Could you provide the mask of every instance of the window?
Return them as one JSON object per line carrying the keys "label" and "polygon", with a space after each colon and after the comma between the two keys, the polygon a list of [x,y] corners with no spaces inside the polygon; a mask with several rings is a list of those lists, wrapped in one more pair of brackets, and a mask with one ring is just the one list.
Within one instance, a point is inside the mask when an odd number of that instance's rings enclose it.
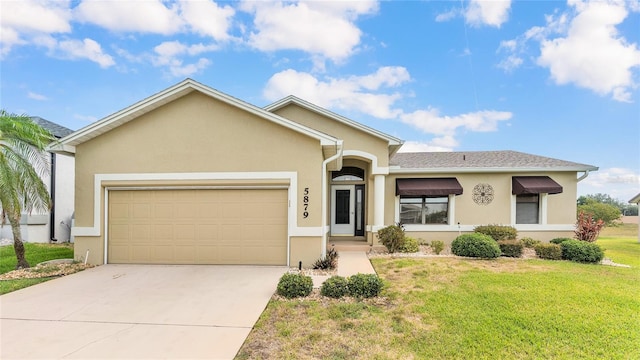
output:
{"label": "window", "polygon": [[405,224],[448,224],[448,211],[449,197],[400,197],[400,221]]}
{"label": "window", "polygon": [[332,181],[364,181],[364,170],[356,167],[349,167],[345,166],[342,170],[338,171],[332,171]]}
{"label": "window", "polygon": [[539,224],[540,204],[539,198],[540,198],[539,194],[526,194],[522,195],[516,195],[516,224]]}

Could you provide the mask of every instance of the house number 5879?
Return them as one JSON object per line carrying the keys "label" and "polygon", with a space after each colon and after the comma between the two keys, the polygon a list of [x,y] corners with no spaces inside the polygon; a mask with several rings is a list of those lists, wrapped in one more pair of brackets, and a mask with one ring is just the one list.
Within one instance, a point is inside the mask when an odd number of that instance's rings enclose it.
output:
{"label": "house number 5879", "polygon": [[303,199],[303,218],[308,218],[309,214],[308,210],[309,202],[309,188],[304,188]]}

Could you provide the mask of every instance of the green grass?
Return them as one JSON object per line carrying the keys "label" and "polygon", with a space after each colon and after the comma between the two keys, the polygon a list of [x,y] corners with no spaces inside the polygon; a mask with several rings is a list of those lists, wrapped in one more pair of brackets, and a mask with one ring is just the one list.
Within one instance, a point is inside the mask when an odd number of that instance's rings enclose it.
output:
{"label": "green grass", "polygon": [[[25,255],[27,260],[32,267],[39,263],[50,260],[58,259],[73,258],[73,245],[65,244],[45,244],[25,243]],[[0,295],[4,294],[47,281],[53,278],[40,278],[36,279],[26,279],[4,280],[0,280]],[[0,275],[14,270],[17,262],[13,245],[0,247]]]}
{"label": "green grass", "polygon": [[624,224],[616,227],[608,227],[603,230],[596,243],[600,245],[605,251],[605,257],[609,258],[613,261],[617,263],[629,265],[640,269],[640,242],[638,242],[638,224]]}
{"label": "green grass", "polygon": [[[25,243],[25,255],[28,262],[32,267],[42,262],[56,259],[73,258],[73,245],[67,244],[51,244],[29,243]],[[0,247],[0,274],[15,270],[17,262],[13,245]]]}
{"label": "green grass", "polygon": [[433,258],[373,259],[374,267],[387,284],[381,299],[351,303],[324,299],[317,300],[293,301],[272,300],[239,353],[237,359],[315,359],[395,359],[399,358],[430,359],[528,359],[535,358],[574,359],[578,358],[623,359],[640,358],[640,298],[636,295],[640,274],[638,269],[583,264],[561,261],[502,259],[494,260],[473,260],[441,257]]}

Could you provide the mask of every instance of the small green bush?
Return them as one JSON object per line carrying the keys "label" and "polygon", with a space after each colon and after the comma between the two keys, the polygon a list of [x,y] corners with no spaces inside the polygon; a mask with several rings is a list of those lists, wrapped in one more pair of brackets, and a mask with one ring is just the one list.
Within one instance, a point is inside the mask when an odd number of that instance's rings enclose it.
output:
{"label": "small green bush", "polygon": [[391,225],[386,227],[379,230],[377,235],[380,241],[387,249],[391,253],[399,252],[403,245],[405,240],[405,236],[404,229],[399,225]]}
{"label": "small green bush", "polygon": [[287,298],[303,297],[308,296],[312,292],[313,286],[313,282],[311,277],[302,274],[288,273],[281,277],[277,286],[277,294]]}
{"label": "small green bush", "polygon": [[362,274],[358,273],[358,274],[350,276],[348,279],[348,285],[349,295],[353,297],[360,298],[369,298],[373,297],[378,296],[382,289],[383,285],[382,280],[375,274]]}
{"label": "small green bush", "polygon": [[501,256],[518,258],[522,256],[523,248],[524,250],[524,245],[521,241],[517,240],[502,240],[497,242],[500,249],[503,255]]}
{"label": "small green bush", "polygon": [[403,244],[400,248],[399,251],[405,253],[411,253],[418,252],[419,250],[419,244],[417,239],[411,237],[405,236]]}
{"label": "small green bush", "polygon": [[587,241],[572,240],[568,240],[561,243],[560,245],[562,249],[562,258],[573,261],[587,263],[599,263],[604,257],[604,253],[598,244],[586,242]]}
{"label": "small green bush", "polygon": [[539,243],[534,246],[535,251],[537,256],[542,259],[553,260],[562,260],[562,249],[560,245],[552,243]]}
{"label": "small green bush", "polygon": [[348,280],[341,276],[332,276],[323,283],[320,289],[321,295],[333,298],[340,298],[348,294],[349,290],[348,285]]}
{"label": "small green bush", "polygon": [[520,239],[520,240],[526,248],[533,248],[538,244],[542,242],[539,240],[534,239],[530,237],[524,237]]}
{"label": "small green bush", "polygon": [[517,238],[517,230],[513,227],[509,226],[497,225],[485,225],[481,226],[474,227],[474,232],[487,235],[494,239],[495,241],[506,240],[512,240]]}
{"label": "small green bush", "polygon": [[550,239],[550,243],[556,244],[560,244],[565,241],[569,240],[573,240],[570,238],[555,238],[551,240]]}
{"label": "small green bush", "polygon": [[434,252],[438,255],[444,250],[445,245],[443,241],[439,240],[433,240],[430,245]]}
{"label": "small green bush", "polygon": [[327,252],[325,257],[323,258],[318,259],[313,265],[313,269],[320,269],[324,270],[335,269],[337,265],[338,252],[334,251],[336,250],[332,248],[327,251]]}
{"label": "small green bush", "polygon": [[451,247],[453,254],[460,256],[484,258],[496,258],[501,255],[501,251],[496,241],[493,240],[490,236],[478,233],[474,233],[472,234],[464,234],[459,236],[453,240]]}

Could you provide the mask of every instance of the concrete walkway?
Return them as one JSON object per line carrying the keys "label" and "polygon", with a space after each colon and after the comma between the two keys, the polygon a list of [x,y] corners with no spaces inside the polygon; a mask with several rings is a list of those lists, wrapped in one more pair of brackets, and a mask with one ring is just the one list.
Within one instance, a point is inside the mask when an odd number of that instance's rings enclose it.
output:
{"label": "concrete walkway", "polygon": [[[338,251],[338,258],[337,275],[344,277],[346,277],[360,273],[365,274],[377,274],[371,264],[365,251],[344,251]],[[314,275],[316,276],[312,276],[314,287],[319,288],[325,280],[331,276]]]}

